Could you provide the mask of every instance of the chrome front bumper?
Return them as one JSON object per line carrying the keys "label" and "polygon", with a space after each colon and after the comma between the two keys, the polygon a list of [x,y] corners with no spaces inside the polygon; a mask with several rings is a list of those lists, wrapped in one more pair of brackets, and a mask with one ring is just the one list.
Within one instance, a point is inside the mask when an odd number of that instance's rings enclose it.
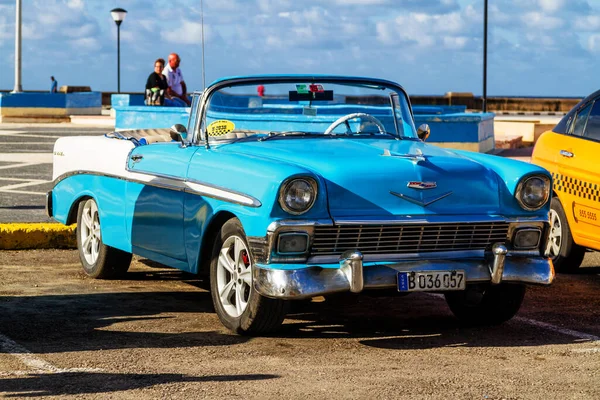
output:
{"label": "chrome front bumper", "polygon": [[393,263],[369,263],[364,266],[362,254],[358,251],[348,251],[341,256],[338,268],[313,267],[296,269],[279,269],[256,266],[253,271],[254,288],[263,296],[282,299],[300,299],[347,291],[358,293],[365,289],[397,288],[397,272],[424,271],[442,271],[465,270],[467,283],[489,282],[493,284],[504,282],[545,285],[551,284],[555,275],[551,260],[542,257],[522,256],[512,256],[503,245],[496,245],[493,250],[493,257],[484,259],[440,260],[410,260]]}

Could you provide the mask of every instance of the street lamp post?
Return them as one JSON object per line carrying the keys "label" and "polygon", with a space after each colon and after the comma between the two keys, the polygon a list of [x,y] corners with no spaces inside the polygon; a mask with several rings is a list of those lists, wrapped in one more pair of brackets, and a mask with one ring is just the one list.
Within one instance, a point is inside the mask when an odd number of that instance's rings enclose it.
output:
{"label": "street lamp post", "polygon": [[16,13],[15,36],[15,83],[13,93],[18,93],[22,92],[21,77],[21,20],[22,4],[21,0],[16,0]]}
{"label": "street lamp post", "polygon": [[116,8],[111,11],[111,15],[113,19],[117,26],[117,66],[118,89],[118,93],[120,93],[120,26],[125,18],[127,11],[121,8]]}
{"label": "street lamp post", "polygon": [[484,31],[483,54],[483,87],[482,110],[483,112],[487,112],[487,43],[488,9],[488,0],[484,0]]}

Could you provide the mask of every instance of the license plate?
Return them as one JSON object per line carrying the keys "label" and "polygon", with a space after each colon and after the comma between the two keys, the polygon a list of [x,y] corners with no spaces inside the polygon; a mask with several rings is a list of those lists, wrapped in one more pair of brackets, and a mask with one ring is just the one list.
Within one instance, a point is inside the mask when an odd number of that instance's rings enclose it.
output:
{"label": "license plate", "polygon": [[423,291],[440,291],[463,290],[466,288],[465,272],[461,270],[455,271],[427,271],[419,272],[415,271],[409,272],[398,272],[398,290],[402,292]]}

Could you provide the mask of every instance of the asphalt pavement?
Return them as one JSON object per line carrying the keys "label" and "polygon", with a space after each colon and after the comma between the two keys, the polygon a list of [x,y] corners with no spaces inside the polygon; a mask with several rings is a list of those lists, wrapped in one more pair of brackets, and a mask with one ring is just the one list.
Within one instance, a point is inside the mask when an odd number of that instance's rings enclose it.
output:
{"label": "asphalt pavement", "polygon": [[0,128],[0,223],[24,222],[55,222],[46,216],[45,209],[45,193],[52,188],[52,157],[53,145],[60,136],[102,135],[112,130],[108,127],[93,127],[65,123],[57,124],[15,124],[1,123]]}

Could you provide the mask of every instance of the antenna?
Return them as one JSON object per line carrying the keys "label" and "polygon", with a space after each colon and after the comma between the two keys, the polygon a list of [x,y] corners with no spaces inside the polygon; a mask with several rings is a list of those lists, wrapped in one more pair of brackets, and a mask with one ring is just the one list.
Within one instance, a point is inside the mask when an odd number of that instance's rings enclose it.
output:
{"label": "antenna", "polygon": [[204,40],[204,33],[203,12],[203,0],[201,0],[201,33],[202,39],[201,37],[202,51],[202,90],[204,91],[206,87],[205,76],[205,61]]}

